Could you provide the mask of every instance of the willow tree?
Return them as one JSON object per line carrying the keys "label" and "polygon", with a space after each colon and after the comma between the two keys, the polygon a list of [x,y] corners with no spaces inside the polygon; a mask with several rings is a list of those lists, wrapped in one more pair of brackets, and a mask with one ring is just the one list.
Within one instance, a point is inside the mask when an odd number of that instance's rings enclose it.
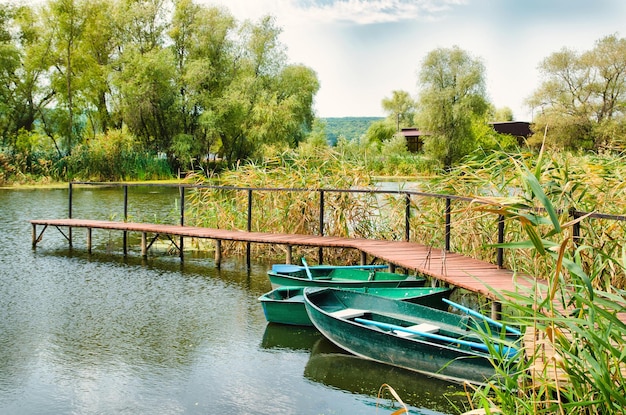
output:
{"label": "willow tree", "polygon": [[[46,42],[50,47],[48,56],[54,69],[50,78],[51,86],[55,92],[56,100],[59,105],[50,111],[53,123],[58,125],[58,132],[64,137],[66,150],[69,155],[81,134],[76,115],[78,103],[76,102],[77,94],[77,74],[84,69],[83,55],[79,52],[86,17],[84,9],[87,4],[85,0],[51,0],[43,11],[43,15],[47,36]],[[66,113],[61,113],[61,107],[65,107]]]}
{"label": "willow tree", "polygon": [[179,161],[190,160],[204,161],[210,153],[217,153],[229,163],[254,156],[264,144],[279,142],[294,145],[304,137],[304,132],[311,127],[313,119],[313,98],[320,86],[314,71],[300,65],[289,65],[286,60],[285,47],[279,41],[280,30],[272,17],[267,16],[257,22],[245,21],[240,26],[226,9],[197,5],[189,0],[181,0],[177,3],[170,35],[174,43],[173,47],[177,73],[180,131],[174,138],[172,149]]}
{"label": "willow tree", "polygon": [[396,130],[400,131],[401,127],[414,127],[414,121],[416,109],[416,102],[407,91],[397,90],[393,90],[391,98],[384,98],[381,103],[383,109],[388,115],[389,121],[396,125]]}
{"label": "willow tree", "polygon": [[122,41],[113,83],[117,92],[116,101],[116,114],[148,151],[168,153],[173,137],[176,133],[176,126],[173,121],[176,113],[176,86],[173,81],[175,72],[175,66],[172,51],[164,46],[167,41],[168,17],[168,2],[164,0],[122,0],[117,12],[116,20],[123,29],[120,34]]}
{"label": "willow tree", "polygon": [[626,39],[611,35],[597,41],[593,49],[582,53],[566,48],[552,54],[542,61],[539,68],[543,77],[542,83],[529,99],[528,104],[537,109],[536,128],[538,134],[534,141],[540,143],[547,125],[547,143],[557,147],[599,149],[613,145],[615,141],[626,134],[625,110],[626,106]]}
{"label": "willow tree", "polygon": [[466,52],[455,46],[449,49],[441,48],[431,51],[423,61],[419,76],[420,88],[419,102],[420,108],[420,128],[428,131],[432,134],[426,138],[424,148],[426,153],[441,162],[444,168],[448,169],[456,162],[475,148],[475,138],[472,129],[472,120],[476,117],[483,117],[488,108],[488,103],[485,90],[484,67],[480,60],[473,58]]}
{"label": "willow tree", "polygon": [[85,23],[79,51],[85,64],[77,81],[79,92],[85,105],[84,109],[88,117],[92,136],[99,132],[106,132],[111,128],[115,128],[110,111],[113,98],[111,79],[112,68],[116,63],[117,53],[121,45],[120,31],[116,20],[111,17],[115,15],[115,8],[112,0],[90,0],[85,6]]}
{"label": "willow tree", "polygon": [[16,75],[21,63],[21,55],[19,50],[13,42],[13,38],[11,34],[13,16],[15,12],[12,8],[6,5],[0,5],[0,140],[0,144],[4,146],[8,144],[9,132],[16,132],[15,125],[16,110],[15,103],[15,93],[19,83],[19,79]]}

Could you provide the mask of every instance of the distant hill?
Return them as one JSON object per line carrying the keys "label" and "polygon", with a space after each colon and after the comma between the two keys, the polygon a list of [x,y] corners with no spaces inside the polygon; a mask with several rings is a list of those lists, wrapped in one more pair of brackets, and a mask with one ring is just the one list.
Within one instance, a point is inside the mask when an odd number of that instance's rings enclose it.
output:
{"label": "distant hill", "polygon": [[376,121],[383,120],[383,117],[339,117],[337,118],[332,117],[328,118],[320,118],[326,125],[326,134],[329,142],[333,145],[335,145],[339,137],[342,136],[349,140],[356,140],[365,134],[371,124]]}

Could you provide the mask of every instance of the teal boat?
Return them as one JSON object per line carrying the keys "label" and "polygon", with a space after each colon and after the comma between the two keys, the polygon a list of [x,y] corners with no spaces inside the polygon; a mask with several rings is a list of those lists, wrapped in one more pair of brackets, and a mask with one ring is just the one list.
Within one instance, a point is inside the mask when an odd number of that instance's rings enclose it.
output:
{"label": "teal boat", "polygon": [[425,285],[425,278],[383,271],[378,270],[383,266],[328,266],[324,265],[316,266],[301,266],[285,264],[279,264],[272,267],[268,274],[273,289],[281,286],[300,287],[308,286],[313,287],[356,288],[368,287],[373,288],[379,288],[383,287],[392,288],[421,287]]}
{"label": "teal boat", "polygon": [[[518,333],[509,333],[505,327],[466,315],[460,315],[425,306],[352,291],[328,288],[320,289],[306,288],[303,293],[307,312],[314,326],[329,340],[346,351],[360,357],[419,372],[450,381],[482,384],[495,374],[492,359],[499,353],[504,362],[516,359],[519,354],[514,345],[521,337]],[[493,342],[485,343],[483,339],[487,332],[493,333]],[[479,336],[477,330],[483,330]]]}
{"label": "teal boat", "polygon": [[[267,321],[273,323],[278,323],[292,325],[312,326],[313,325],[307,314],[305,306],[303,293],[304,287],[281,286],[259,297]],[[451,289],[440,287],[375,288],[362,287],[349,289],[358,292],[366,292],[373,295],[435,307],[448,307],[442,300],[450,297]]]}

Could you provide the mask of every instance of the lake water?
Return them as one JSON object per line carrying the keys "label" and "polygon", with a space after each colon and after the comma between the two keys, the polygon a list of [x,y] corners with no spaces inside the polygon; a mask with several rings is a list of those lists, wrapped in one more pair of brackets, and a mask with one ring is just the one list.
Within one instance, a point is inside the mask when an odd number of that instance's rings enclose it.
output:
{"label": "lake water", "polygon": [[[218,270],[211,257],[187,254],[184,261],[163,251],[152,251],[147,261],[141,258],[136,236],[132,239],[128,256],[122,255],[122,233],[93,230],[93,254],[86,253],[86,230],[74,229],[72,250],[61,232],[49,227],[35,251],[32,247],[30,219],[63,218],[68,216],[68,190],[36,190],[0,190],[0,414],[389,414],[392,409],[375,407],[389,400],[378,401],[376,395],[382,384],[391,384],[414,414],[457,413],[453,406],[467,402],[460,387],[344,354],[312,329],[267,324],[258,297],[271,289],[266,273],[271,264],[253,262],[249,271],[243,259],[226,257]],[[178,192],[175,188],[133,187],[129,190],[129,218],[133,220],[177,223]],[[73,218],[123,219],[123,191],[119,188],[79,188],[74,191]]]}

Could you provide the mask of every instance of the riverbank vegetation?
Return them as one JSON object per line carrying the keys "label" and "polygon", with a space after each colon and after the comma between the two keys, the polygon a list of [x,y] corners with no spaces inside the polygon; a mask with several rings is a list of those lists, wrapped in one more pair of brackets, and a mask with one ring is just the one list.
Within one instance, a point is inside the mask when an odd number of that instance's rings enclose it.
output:
{"label": "riverbank vegetation", "polygon": [[[504,244],[506,266],[533,279],[536,285],[501,297],[506,322],[537,334],[536,348],[517,360],[511,371],[503,362],[495,362],[502,380],[474,390],[471,400],[473,408],[499,408],[505,413],[534,414],[559,414],[622,413],[626,367],[623,356],[626,338],[626,327],[617,314],[624,312],[626,256],[623,237],[626,224],[619,221],[572,216],[572,211],[601,211],[618,214],[624,211],[623,184],[626,163],[624,157],[542,152],[538,154],[496,152],[486,156],[466,159],[446,175],[419,180],[420,191],[476,195],[476,203],[452,202],[452,250],[491,261],[495,259],[497,217],[504,217],[507,238]],[[319,220],[319,188],[361,189],[373,186],[374,180],[365,168],[351,162],[339,152],[307,143],[296,151],[275,152],[267,165],[248,166],[230,174],[221,175],[217,184],[230,186],[302,189],[297,191],[253,192],[253,230],[318,234]],[[377,197],[366,193],[343,193],[325,192],[326,235],[394,239],[403,238],[405,200],[392,194]],[[246,200],[245,190],[203,190],[190,196],[196,223],[208,226],[223,224],[245,230],[247,217],[245,209],[235,201]],[[437,247],[444,245],[444,202],[435,198],[412,196],[411,239]],[[325,250],[327,262],[347,261],[354,252]],[[267,252],[264,245],[255,255],[268,255],[274,260],[285,254],[280,251]],[[294,256],[316,257],[316,252],[294,248]],[[575,225],[580,225],[580,239],[573,231]]]}
{"label": "riverbank vegetation", "polygon": [[[0,150],[3,181],[45,176],[53,180],[89,179],[98,176],[113,180],[118,176],[137,178],[136,173],[155,178],[163,174],[160,159],[166,159],[170,172],[194,170],[208,172],[217,158],[227,167],[242,160],[253,159],[261,146],[270,143],[298,144],[310,130],[314,119],[312,103],[319,86],[317,75],[308,67],[288,62],[284,45],[278,40],[281,30],[270,15],[257,22],[239,22],[225,9],[200,5],[192,1],[50,0],[38,6],[0,4]],[[122,172],[110,172],[99,153],[120,135],[128,144]],[[70,159],[79,151],[81,160]],[[112,149],[106,157],[116,154]]]}
{"label": "riverbank vegetation", "polygon": [[[500,360],[494,363],[504,382],[494,382],[476,390],[472,398],[473,406],[493,412],[495,407],[504,413],[527,414],[623,414],[626,406],[625,391],[626,363],[623,356],[626,345],[626,325],[620,315],[624,313],[626,293],[623,278],[626,267],[625,247],[605,244],[614,237],[623,238],[623,226],[613,222],[620,230],[617,234],[601,236],[597,233],[583,241],[577,240],[573,228],[578,223],[584,223],[583,218],[573,219],[565,212],[559,214],[559,205],[565,198],[559,197],[560,192],[553,192],[560,184],[545,185],[541,179],[546,170],[553,170],[554,163],[543,164],[541,156],[533,171],[523,163],[518,164],[518,170],[522,178],[523,192],[514,198],[491,198],[489,207],[483,210],[495,211],[507,219],[518,223],[524,231],[525,239],[504,245],[508,249],[530,248],[531,255],[539,262],[545,265],[545,272],[535,276],[533,287],[500,298],[507,313],[505,319],[522,327],[534,346],[521,355],[512,368]],[[542,210],[528,211],[527,206],[536,206]]]}
{"label": "riverbank vegetation", "polygon": [[[480,59],[457,47],[433,49],[423,60],[419,71],[417,99],[406,91],[395,91],[380,101],[387,118],[356,121],[344,131],[336,131],[336,119],[316,120],[313,103],[320,84],[313,69],[288,62],[286,49],[279,39],[281,30],[274,18],[267,16],[257,21],[237,21],[227,9],[199,5],[190,0],[167,1],[135,0],[49,0],[35,6],[2,4],[0,13],[0,184],[78,180],[127,180],[167,178],[197,171],[207,176],[248,163],[262,164],[265,147],[295,148],[308,137],[323,134],[332,146],[347,140],[366,147],[364,164],[376,175],[429,174],[448,171],[469,154],[487,154],[492,150],[515,151],[515,146],[536,150],[544,143],[550,149],[621,152],[625,146],[624,110],[626,101],[626,40],[613,35],[599,39],[591,50],[578,53],[564,49],[549,56],[540,64],[543,80],[527,102],[537,111],[530,139],[496,134],[488,122],[514,120],[513,113],[505,108],[496,109],[490,104],[485,88],[485,71]],[[399,130],[408,126],[424,132],[417,156],[408,155]]]}

